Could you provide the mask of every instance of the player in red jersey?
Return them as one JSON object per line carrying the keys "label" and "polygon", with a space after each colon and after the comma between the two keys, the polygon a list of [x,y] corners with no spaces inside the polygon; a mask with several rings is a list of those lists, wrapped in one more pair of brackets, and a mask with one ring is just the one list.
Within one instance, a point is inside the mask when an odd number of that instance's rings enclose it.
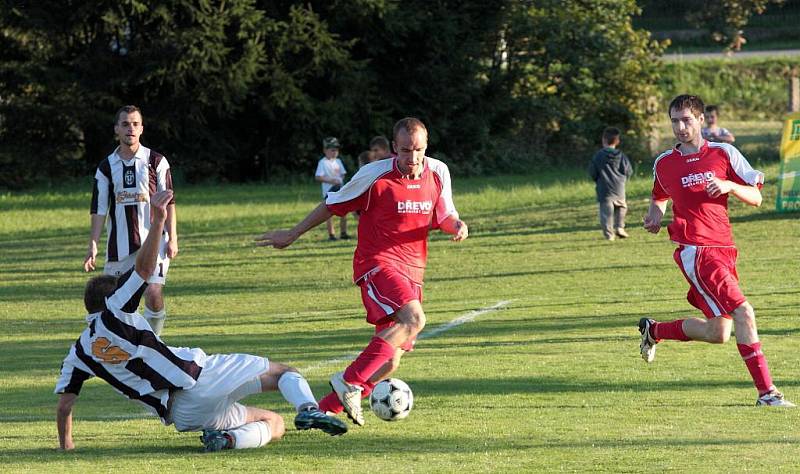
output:
{"label": "player in red jersey", "polygon": [[760,206],[762,199],[760,189],[764,181],[764,174],[753,169],[741,153],[730,144],[708,142],[702,138],[704,104],[698,96],[680,95],[671,102],[669,112],[674,134],[679,142],[674,148],[660,155],[654,163],[654,182],[650,207],[644,219],[644,228],[651,233],[659,233],[668,200],[672,199],[673,222],[668,226],[670,239],[678,245],[673,257],[690,285],[687,300],[702,311],[706,319],[690,318],[661,323],[643,317],[638,324],[641,335],[640,352],[646,362],[653,362],[657,342],[666,339],[685,341],[694,340],[712,343],[723,343],[729,340],[733,325],[735,331],[737,346],[758,391],[757,405],[793,407],[773,385],[766,359],[761,349],[757,331],[754,310],[740,290],[736,268],[737,249],[734,244],[727,210],[728,196],[733,196],[748,205]]}
{"label": "player in red jersey", "polygon": [[427,257],[427,237],[431,228],[438,228],[452,235],[452,240],[458,242],[468,238],[468,227],[459,217],[453,203],[449,171],[444,162],[425,156],[428,136],[426,127],[419,119],[409,117],[396,122],[393,135],[396,157],[367,164],[338,192],[332,193],[293,229],[267,232],[256,239],[258,246],[287,247],[304,233],[335,215],[359,211],[358,242],[353,261],[354,281],[360,288],[367,321],[376,326],[376,333],[366,348],[345,371],[332,375],[331,384],[334,391],[320,401],[320,410],[337,413],[343,409],[357,425],[365,424],[360,401],[370,393],[375,384],[396,370],[403,353],[412,349],[415,339],[425,326],[425,315],[421,304],[423,276]]}

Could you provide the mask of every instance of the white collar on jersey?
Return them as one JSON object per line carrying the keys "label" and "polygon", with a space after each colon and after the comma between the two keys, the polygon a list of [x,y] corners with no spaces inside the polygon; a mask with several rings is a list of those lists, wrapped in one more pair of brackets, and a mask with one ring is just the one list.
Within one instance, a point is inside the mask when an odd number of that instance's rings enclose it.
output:
{"label": "white collar on jersey", "polygon": [[[139,159],[146,160],[149,156],[150,149],[146,147],[140,143],[140,144],[135,154],[131,160]],[[119,146],[113,152],[109,158],[110,160],[123,161],[128,161],[122,159],[122,157],[118,154]]]}

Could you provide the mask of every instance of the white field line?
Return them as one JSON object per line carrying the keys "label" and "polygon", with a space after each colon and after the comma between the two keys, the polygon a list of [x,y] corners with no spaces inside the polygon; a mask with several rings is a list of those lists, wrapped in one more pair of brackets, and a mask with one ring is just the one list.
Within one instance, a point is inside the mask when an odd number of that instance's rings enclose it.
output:
{"label": "white field line", "polygon": [[[471,311],[461,316],[455,318],[449,322],[424,332],[418,336],[417,340],[422,340],[432,338],[461,325],[474,321],[477,318],[488,313],[494,312],[507,306],[512,301],[506,300],[502,300],[491,306]],[[348,362],[354,360],[360,352],[354,352],[323,361],[301,369],[299,373],[303,374],[332,365],[344,362]],[[155,419],[155,416],[145,412],[138,413],[99,415],[91,415],[86,418],[86,421],[99,420],[121,420],[147,418],[151,418]],[[39,421],[43,417],[34,415],[28,416],[21,415],[13,416],[0,416],[0,422],[18,422]]]}
{"label": "white field line", "polygon": [[[454,328],[474,320],[480,316],[499,310],[507,306],[512,301],[506,300],[502,300],[491,306],[471,311],[461,316],[455,318],[449,322],[427,331],[425,331],[418,336],[417,341],[435,337]],[[360,351],[347,354],[320,362],[304,368],[299,369],[300,374],[305,374],[321,368],[340,363],[354,360],[360,353]]]}

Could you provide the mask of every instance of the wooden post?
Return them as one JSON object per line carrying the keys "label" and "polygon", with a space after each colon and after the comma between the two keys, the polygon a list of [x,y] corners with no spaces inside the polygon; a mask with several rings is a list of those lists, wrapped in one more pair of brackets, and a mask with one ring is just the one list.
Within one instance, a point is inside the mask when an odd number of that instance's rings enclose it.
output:
{"label": "wooden post", "polygon": [[800,74],[796,65],[792,70],[789,81],[789,91],[788,112],[800,112]]}

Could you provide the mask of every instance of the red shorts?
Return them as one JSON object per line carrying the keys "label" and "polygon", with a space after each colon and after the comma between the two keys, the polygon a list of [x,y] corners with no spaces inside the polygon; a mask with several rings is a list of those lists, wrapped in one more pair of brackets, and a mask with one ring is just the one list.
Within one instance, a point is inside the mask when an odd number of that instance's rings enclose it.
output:
{"label": "red shorts", "polygon": [[[395,324],[394,313],[413,300],[423,301],[422,285],[416,282],[389,266],[383,266],[369,272],[357,282],[361,289],[362,301],[367,313],[366,318],[367,322],[376,326],[375,332],[377,333]],[[412,350],[415,341],[411,340],[400,347],[407,351]]]}
{"label": "red shorts", "polygon": [[746,301],[746,299],[739,286],[736,264],[738,252],[735,247],[707,247],[681,246],[674,251],[674,258],[690,285],[690,289],[687,295],[687,299],[691,305],[701,310],[708,319],[720,316],[729,317],[730,313]]}

